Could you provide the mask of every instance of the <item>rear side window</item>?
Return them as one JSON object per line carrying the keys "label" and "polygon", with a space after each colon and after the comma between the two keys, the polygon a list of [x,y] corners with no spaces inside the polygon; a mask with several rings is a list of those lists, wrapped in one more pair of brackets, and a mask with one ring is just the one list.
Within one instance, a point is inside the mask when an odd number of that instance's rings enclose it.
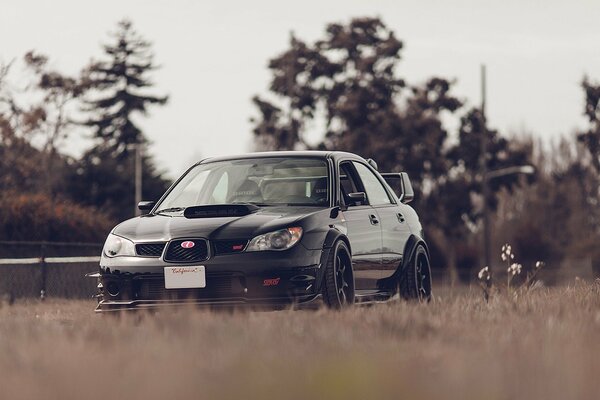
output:
{"label": "rear side window", "polygon": [[383,185],[371,170],[363,164],[353,161],[353,164],[362,182],[370,205],[374,206],[392,204],[392,202],[388,194]]}

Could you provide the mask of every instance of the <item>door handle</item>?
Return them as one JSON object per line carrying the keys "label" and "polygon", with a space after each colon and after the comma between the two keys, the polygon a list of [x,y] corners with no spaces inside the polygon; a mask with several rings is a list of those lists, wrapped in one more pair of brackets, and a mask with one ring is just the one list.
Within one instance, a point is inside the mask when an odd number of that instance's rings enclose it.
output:
{"label": "door handle", "polygon": [[405,218],[402,213],[397,213],[397,217],[399,222],[401,223],[405,222]]}
{"label": "door handle", "polygon": [[379,222],[376,216],[372,214],[369,217],[371,224],[375,225],[379,223]]}

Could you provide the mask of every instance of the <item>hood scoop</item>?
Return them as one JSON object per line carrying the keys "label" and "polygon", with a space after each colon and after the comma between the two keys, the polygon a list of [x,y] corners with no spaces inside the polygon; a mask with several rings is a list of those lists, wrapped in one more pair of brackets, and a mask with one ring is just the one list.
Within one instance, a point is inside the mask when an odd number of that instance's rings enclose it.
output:
{"label": "hood scoop", "polygon": [[240,217],[248,215],[257,211],[261,208],[252,204],[231,204],[229,205],[208,205],[187,207],[184,212],[184,217],[189,219],[196,218],[207,218],[230,217]]}

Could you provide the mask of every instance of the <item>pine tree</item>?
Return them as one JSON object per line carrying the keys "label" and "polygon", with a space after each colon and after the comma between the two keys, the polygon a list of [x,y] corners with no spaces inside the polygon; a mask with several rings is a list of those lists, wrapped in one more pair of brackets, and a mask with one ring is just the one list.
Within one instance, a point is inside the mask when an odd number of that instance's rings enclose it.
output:
{"label": "pine tree", "polygon": [[92,128],[95,136],[102,139],[105,146],[110,148],[118,154],[126,154],[128,150],[127,146],[131,144],[144,143],[146,139],[141,130],[132,120],[132,116],[136,114],[146,115],[148,106],[154,104],[163,105],[168,101],[168,96],[157,96],[146,94],[144,90],[153,85],[147,74],[156,68],[153,62],[153,55],[151,51],[151,44],[145,40],[133,29],[131,21],[123,19],[118,25],[117,31],[113,34],[114,42],[104,46],[104,51],[108,57],[108,61],[93,62],[88,68],[89,83],[99,97],[87,101],[86,111],[90,114],[90,118],[84,123]]}
{"label": "pine tree", "polygon": [[[131,118],[136,115],[146,115],[149,105],[164,105],[167,101],[167,96],[157,96],[146,93],[154,85],[147,75],[156,68],[153,62],[153,57],[150,44],[138,35],[128,20],[119,21],[117,31],[114,35],[114,42],[103,47],[108,60],[92,63],[85,71],[88,80],[87,84],[92,88],[88,93],[85,110],[90,118],[84,123],[91,128],[98,142],[92,149],[88,150],[75,166],[69,189],[70,195],[75,201],[95,206],[118,219],[123,219],[133,216],[135,197],[134,193],[135,151],[131,151],[130,145],[143,145],[147,143],[147,138]],[[144,199],[157,200],[168,187],[170,183],[155,166],[151,157],[145,155],[142,159],[142,195]]]}

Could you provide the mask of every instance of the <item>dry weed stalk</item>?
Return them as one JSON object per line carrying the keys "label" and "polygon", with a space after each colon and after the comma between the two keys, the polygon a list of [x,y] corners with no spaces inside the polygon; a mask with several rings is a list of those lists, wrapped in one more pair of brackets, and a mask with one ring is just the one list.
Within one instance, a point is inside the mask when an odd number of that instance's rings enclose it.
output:
{"label": "dry weed stalk", "polygon": [[[513,280],[523,272],[523,266],[515,261],[515,255],[512,251],[512,246],[509,244],[504,244],[501,250],[501,259],[506,265],[507,276],[506,285],[506,293],[514,298],[521,292],[530,290],[539,286],[540,282],[535,279],[540,270],[544,267],[545,263],[541,261],[536,262],[532,270],[527,272],[525,279],[520,283],[515,284]],[[485,301],[488,302],[491,296],[492,291],[494,287],[494,283],[491,271],[488,265],[478,272],[478,279],[479,283],[482,288]]]}

